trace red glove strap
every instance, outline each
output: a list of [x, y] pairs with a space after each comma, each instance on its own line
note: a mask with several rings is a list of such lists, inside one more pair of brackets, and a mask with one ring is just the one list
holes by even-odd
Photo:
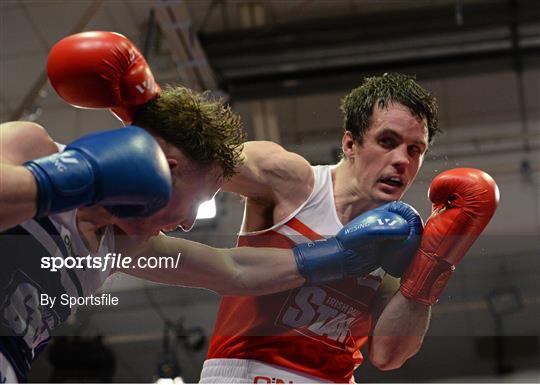
[[400, 289], [402, 294], [408, 298], [425, 305], [432, 305], [436, 303], [455, 269], [455, 266], [438, 257], [426, 253], [421, 249], [419, 249], [413, 260], [407, 269], [402, 279]]

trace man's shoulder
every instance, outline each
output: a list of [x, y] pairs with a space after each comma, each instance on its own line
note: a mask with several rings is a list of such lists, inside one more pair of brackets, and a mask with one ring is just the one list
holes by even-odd
[[[289, 183], [298, 181], [305, 182], [309, 182], [313, 177], [313, 173], [312, 168], [308, 161], [302, 156], [294, 152], [289, 151], [280, 145], [272, 142], [262, 141], [250, 142], [246, 143], [248, 156], [250, 156], [252, 162], [257, 163], [259, 171], [264, 173], [269, 177], [272, 182], [278, 182], [283, 181]], [[271, 186], [275, 185], [272, 183]]]
[[[278, 144], [272, 142], [258, 141], [256, 142], [247, 142], [244, 148], [244, 163], [239, 175], [226, 187], [228, 191], [239, 193], [247, 198], [247, 208], [251, 218], [257, 218], [257, 224], [262, 216], [273, 223], [287, 216], [307, 200], [310, 195], [314, 185], [315, 176], [312, 168], [308, 161], [298, 154], [287, 150]], [[265, 221], [265, 225], [258, 223], [257, 228], [267, 226]]]
[[252, 199], [256, 199], [274, 203], [278, 200], [291, 196], [304, 195], [306, 191], [310, 192], [313, 184], [313, 172], [308, 161], [298, 154], [288, 151], [277, 143], [263, 141], [246, 142], [243, 151], [243, 162], [235, 176], [224, 186], [224, 190], [238, 193]]
[[21, 164], [28, 160], [58, 152], [58, 148], [55, 143], [43, 127], [37, 123], [25, 121], [5, 122], [0, 127], [3, 141], [2, 156], [3, 161], [15, 164]]

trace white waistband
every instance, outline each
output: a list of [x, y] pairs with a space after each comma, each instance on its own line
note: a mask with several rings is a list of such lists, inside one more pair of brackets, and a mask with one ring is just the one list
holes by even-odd
[[204, 362], [200, 380], [200, 383], [328, 383], [329, 381], [303, 374], [296, 371], [273, 365], [266, 364], [262, 362], [254, 360], [238, 359], [209, 359]]

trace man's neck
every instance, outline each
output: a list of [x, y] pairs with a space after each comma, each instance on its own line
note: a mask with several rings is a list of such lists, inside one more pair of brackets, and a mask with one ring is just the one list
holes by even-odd
[[350, 164], [347, 160], [342, 160], [332, 171], [333, 192], [336, 212], [342, 224], [346, 224], [359, 215], [378, 206], [377, 204], [369, 200], [366, 196], [362, 194], [357, 181]]

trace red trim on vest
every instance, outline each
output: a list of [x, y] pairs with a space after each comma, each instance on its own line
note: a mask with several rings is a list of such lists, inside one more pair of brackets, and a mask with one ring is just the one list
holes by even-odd
[[323, 239], [324, 237], [314, 231], [302, 222], [296, 218], [293, 218], [285, 224], [287, 226], [293, 229], [299, 233], [313, 241]]

